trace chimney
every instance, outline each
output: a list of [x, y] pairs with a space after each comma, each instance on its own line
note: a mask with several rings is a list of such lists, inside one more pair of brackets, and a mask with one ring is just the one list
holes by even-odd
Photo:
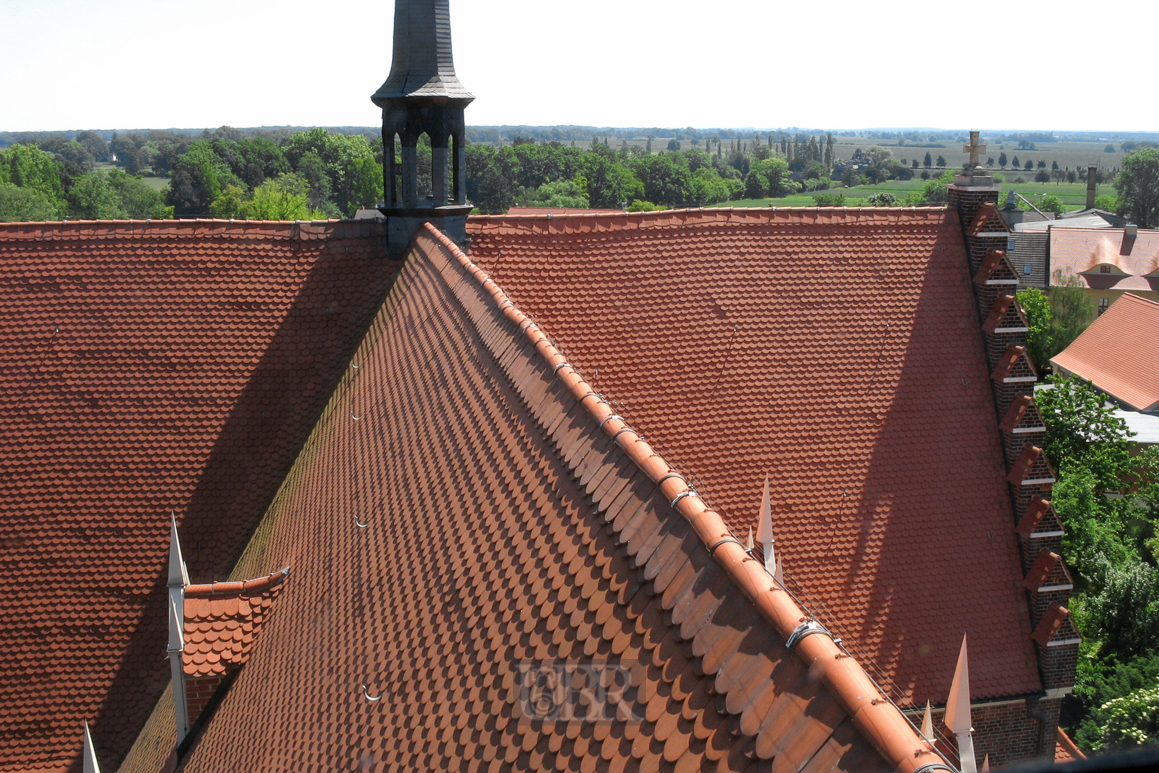
[[[466, 219], [472, 207], [466, 203], [465, 124], [464, 109], [475, 99], [457, 79], [453, 63], [448, 0], [395, 0], [393, 63], [387, 80], [370, 99], [382, 109], [382, 135], [384, 146], [384, 203], [380, 210], [387, 217], [388, 249], [392, 256], [400, 259], [409, 248], [411, 240], [424, 223], [430, 222], [465, 249], [467, 245]], [[417, 145], [420, 135], [427, 134], [432, 148], [431, 192], [418, 191]], [[401, 141], [401, 170], [394, 157], [395, 138]]]
[[1088, 168], [1086, 197], [1086, 209], [1093, 209], [1095, 206], [1097, 183], [1097, 165], [1090, 165]]

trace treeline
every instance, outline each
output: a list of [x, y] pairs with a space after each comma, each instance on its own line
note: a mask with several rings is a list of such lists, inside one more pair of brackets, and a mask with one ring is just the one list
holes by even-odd
[[0, 221], [43, 221], [66, 219], [144, 219], [170, 217], [173, 209], [165, 204], [162, 195], [139, 178], [117, 169], [97, 171], [94, 153], [76, 139], [38, 147], [31, 145], [13, 145], [0, 152]]
[[[375, 207], [383, 195], [381, 139], [373, 134], [344, 134], [319, 127], [296, 133], [280, 128], [249, 133], [228, 126], [194, 135], [165, 131], [114, 134], [107, 140], [96, 132], [79, 132], [71, 140], [59, 135], [0, 151], [0, 220], [159, 218], [169, 216], [285, 220], [353, 217], [359, 209]], [[834, 135], [754, 134], [745, 138], [707, 138], [698, 146], [672, 138], [654, 147], [650, 140], [641, 145], [593, 135], [580, 147], [574, 142], [542, 142], [516, 135], [510, 144], [471, 143], [465, 148], [468, 197], [483, 213], [501, 213], [514, 206], [645, 210], [703, 206], [732, 200], [778, 198], [801, 192], [825, 191], [836, 182], [848, 186], [912, 177], [917, 172], [876, 144], [846, 160], [836, 157]], [[424, 135], [418, 146], [419, 195], [431, 195], [431, 149]], [[168, 179], [162, 194], [143, 180], [148, 177]], [[933, 203], [932, 192], [903, 203]]]
[[[189, 216], [283, 220], [351, 217], [360, 207], [373, 206], [383, 197], [381, 141], [358, 134], [345, 134], [318, 128], [295, 133], [283, 129], [261, 130], [253, 135], [227, 126], [211, 132], [205, 131], [198, 136], [166, 131], [114, 134], [107, 140], [95, 131], [80, 132], [71, 139], [54, 134], [33, 143], [12, 145], [0, 152], [0, 220], [137, 219]], [[163, 193], [145, 182], [144, 176], [169, 179]]]
[[591, 137], [588, 150], [559, 142], [537, 143], [530, 138], [516, 137], [513, 144], [504, 146], [472, 145], [467, 148], [468, 198], [484, 213], [500, 213], [515, 205], [528, 206], [642, 210], [678, 207], [696, 207], [733, 200], [783, 197], [804, 190], [823, 190], [831, 186], [835, 163], [833, 136], [777, 138], [771, 136], [729, 140], [683, 149], [679, 140], [671, 139], [665, 149], [631, 146], [624, 140], [615, 148], [609, 138]]

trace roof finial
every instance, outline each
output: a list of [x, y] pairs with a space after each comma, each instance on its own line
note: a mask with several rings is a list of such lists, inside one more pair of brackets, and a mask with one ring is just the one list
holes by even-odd
[[982, 772], [985, 773], [990, 770], [988, 752], [985, 756], [983, 765], [981, 769]]
[[171, 540], [169, 562], [168, 583], [169, 587], [183, 587], [189, 585], [189, 579], [179, 543], [178, 533], [175, 521], [175, 515], [171, 510]]
[[771, 504], [768, 477], [767, 473], [764, 484], [756, 537], [762, 545], [766, 571], [776, 579], [778, 583], [783, 584], [783, 574], [775, 556], [773, 532], [771, 518]]
[[924, 739], [929, 742], [934, 742], [934, 737], [932, 717], [931, 706], [930, 701], [927, 700], [923, 719], [921, 727], [921, 733]]
[[83, 748], [82, 752], [83, 766], [83, 773], [100, 773], [100, 770], [91, 736], [90, 730], [86, 719], [83, 723]]
[[962, 773], [977, 773], [972, 737], [973, 730], [971, 716], [967, 645], [965, 633], [948, 699], [944, 722], [957, 739]]

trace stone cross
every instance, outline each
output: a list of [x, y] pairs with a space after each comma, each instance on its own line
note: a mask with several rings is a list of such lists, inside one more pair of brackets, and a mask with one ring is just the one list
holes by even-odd
[[980, 131], [970, 131], [970, 143], [963, 146], [963, 152], [969, 154], [970, 158], [967, 168], [974, 168], [979, 166], [979, 154], [987, 151], [987, 146], [980, 144]]

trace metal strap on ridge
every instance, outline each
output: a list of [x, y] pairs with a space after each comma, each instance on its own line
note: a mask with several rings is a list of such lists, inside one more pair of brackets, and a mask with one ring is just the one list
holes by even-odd
[[810, 619], [796, 627], [786, 642], [785, 647], [791, 650], [804, 638], [812, 634], [823, 634], [833, 639], [833, 635], [821, 623], [814, 619]]
[[670, 503], [670, 509], [675, 508], [676, 504], [682, 499], [688, 496], [695, 496], [700, 497], [699, 493], [694, 490], [696, 489], [689, 488], [689, 489], [678, 494]]
[[949, 773], [959, 773], [959, 771], [954, 768], [942, 763], [930, 763], [917, 769], [914, 773], [930, 773], [933, 771], [949, 771]]

